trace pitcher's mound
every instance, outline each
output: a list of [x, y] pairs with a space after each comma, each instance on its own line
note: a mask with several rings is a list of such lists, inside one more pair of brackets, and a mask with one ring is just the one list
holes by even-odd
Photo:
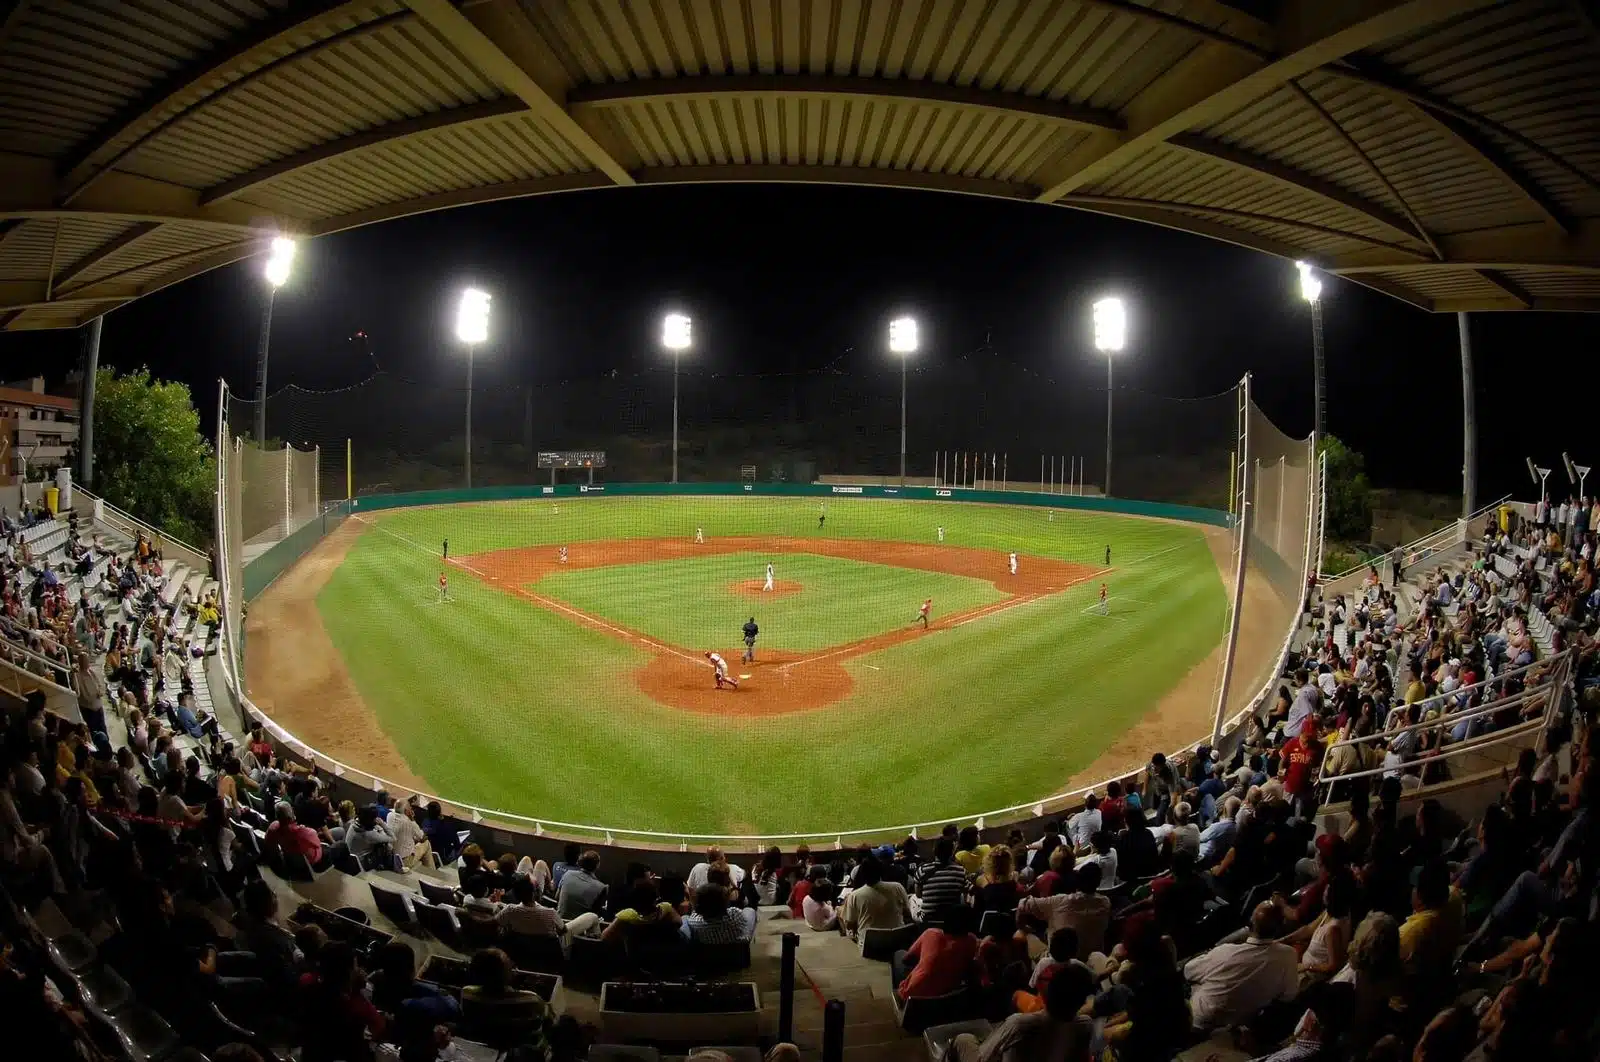
[[795, 582], [778, 579], [774, 579], [774, 590], [764, 591], [765, 581], [762, 577], [735, 582], [729, 587], [733, 592], [757, 598], [787, 595], [800, 592], [803, 588], [802, 584]]

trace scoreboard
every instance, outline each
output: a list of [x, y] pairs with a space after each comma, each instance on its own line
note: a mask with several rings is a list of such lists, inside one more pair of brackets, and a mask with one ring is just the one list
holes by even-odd
[[540, 451], [537, 456], [537, 466], [542, 469], [590, 469], [606, 467], [606, 451]]

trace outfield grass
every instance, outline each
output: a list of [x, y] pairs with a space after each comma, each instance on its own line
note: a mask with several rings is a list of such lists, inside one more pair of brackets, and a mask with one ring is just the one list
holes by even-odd
[[[825, 537], [931, 542], [942, 523], [950, 543], [1100, 565], [1109, 543], [1117, 569], [1109, 577], [1113, 616], [1095, 615], [1093, 584], [848, 661], [856, 687], [845, 701], [808, 714], [749, 719], [697, 716], [661, 707], [639, 693], [630, 675], [647, 657], [623, 642], [473, 579], [452, 580], [452, 603], [434, 604], [439, 544], [448, 536], [453, 556], [517, 546], [679, 535], [816, 535], [817, 502], [811, 499], [602, 498], [489, 504], [394, 511], [373, 517], [317, 601], [325, 623], [364, 697], [409, 763], [439, 793], [490, 808], [615, 828], [694, 832], [789, 832], [878, 827], [964, 815], [1036, 799], [1055, 791], [1147, 711], [1222, 640], [1225, 599], [1215, 563], [1199, 527], [1103, 514], [1055, 514], [1031, 508], [849, 499], [829, 499]], [[695, 575], [696, 559], [652, 566], [648, 611], [679, 624], [722, 623], [726, 581], [761, 574]], [[778, 577], [795, 580], [796, 565], [824, 562], [837, 574], [803, 579], [807, 595], [830, 596], [881, 630], [904, 622], [901, 591], [867, 597], [854, 563], [796, 554], [782, 557]], [[644, 607], [629, 580], [581, 585], [603, 570], [562, 572], [540, 583], [585, 608], [634, 625], [624, 613]]]
[[912, 623], [921, 600], [931, 597], [937, 602], [940, 615], [963, 611], [1005, 598], [992, 582], [966, 577], [809, 554], [780, 554], [775, 557], [775, 578], [803, 586], [798, 594], [752, 595], [734, 590], [736, 583], [763, 577], [768, 554], [730, 553], [706, 557], [555, 572], [537, 582], [539, 592], [676, 646], [716, 648], [737, 644], [745, 618], [756, 618], [761, 629], [760, 644], [768, 649], [810, 651], [851, 642]]

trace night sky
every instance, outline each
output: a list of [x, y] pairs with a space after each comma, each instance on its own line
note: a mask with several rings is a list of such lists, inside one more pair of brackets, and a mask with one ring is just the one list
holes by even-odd
[[[273, 322], [271, 387], [340, 388], [382, 369], [448, 389], [461, 387], [461, 354], [451, 335], [454, 295], [469, 282], [494, 294], [493, 335], [476, 360], [480, 388], [518, 387], [659, 369], [658, 320], [666, 309], [693, 315], [696, 347], [684, 370], [733, 375], [892, 367], [883, 337], [889, 317], [907, 311], [920, 320], [925, 362], [983, 350], [1007, 385], [1029, 387], [1029, 380], [1082, 391], [1104, 388], [1104, 361], [1092, 348], [1088, 307], [1100, 293], [1118, 293], [1130, 304], [1130, 347], [1118, 361], [1116, 387], [1185, 398], [1222, 392], [1250, 370], [1258, 404], [1284, 431], [1301, 437], [1311, 429], [1311, 331], [1291, 263], [1210, 240], [1077, 211], [921, 192], [823, 187], [725, 185], [571, 193], [434, 214], [362, 229], [302, 245], [293, 278], [279, 294]], [[1425, 313], [1351, 283], [1329, 278], [1324, 291], [1330, 429], [1364, 454], [1376, 484], [1454, 493], [1460, 489], [1461, 399], [1455, 316]], [[1482, 499], [1513, 491], [1531, 497], [1522, 457], [1559, 466], [1559, 452], [1600, 465], [1587, 418], [1556, 412], [1595, 383], [1600, 315], [1507, 314], [1476, 315]], [[209, 426], [219, 375], [250, 394], [262, 287], [259, 260], [199, 277], [118, 310], [106, 319], [101, 362], [189, 382]], [[75, 332], [0, 333], [7, 378], [41, 372], [56, 381], [78, 356]], [[925, 419], [964, 395], [921, 393], [916, 400]], [[1548, 435], [1534, 448], [1524, 428], [1548, 410]], [[1577, 378], [1560, 381], [1550, 371], [1570, 361]], [[369, 353], [348, 340], [359, 329], [371, 336]]]

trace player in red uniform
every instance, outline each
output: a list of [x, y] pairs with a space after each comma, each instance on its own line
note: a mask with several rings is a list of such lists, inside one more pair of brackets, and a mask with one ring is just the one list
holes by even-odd
[[920, 607], [917, 619], [926, 630], [929, 626], [929, 615], [931, 607], [931, 597], [925, 600]]
[[724, 689], [725, 684], [735, 690], [738, 688], [738, 680], [729, 674], [726, 662], [719, 654], [713, 651], [708, 651], [704, 654], [714, 669], [714, 678], [717, 690]]
[[1108, 608], [1107, 587], [1105, 583], [1101, 583], [1099, 591], [1099, 614], [1107, 616]]
[[448, 595], [448, 585], [446, 573], [441, 569], [438, 580], [439, 598], [441, 602], [447, 599]]

